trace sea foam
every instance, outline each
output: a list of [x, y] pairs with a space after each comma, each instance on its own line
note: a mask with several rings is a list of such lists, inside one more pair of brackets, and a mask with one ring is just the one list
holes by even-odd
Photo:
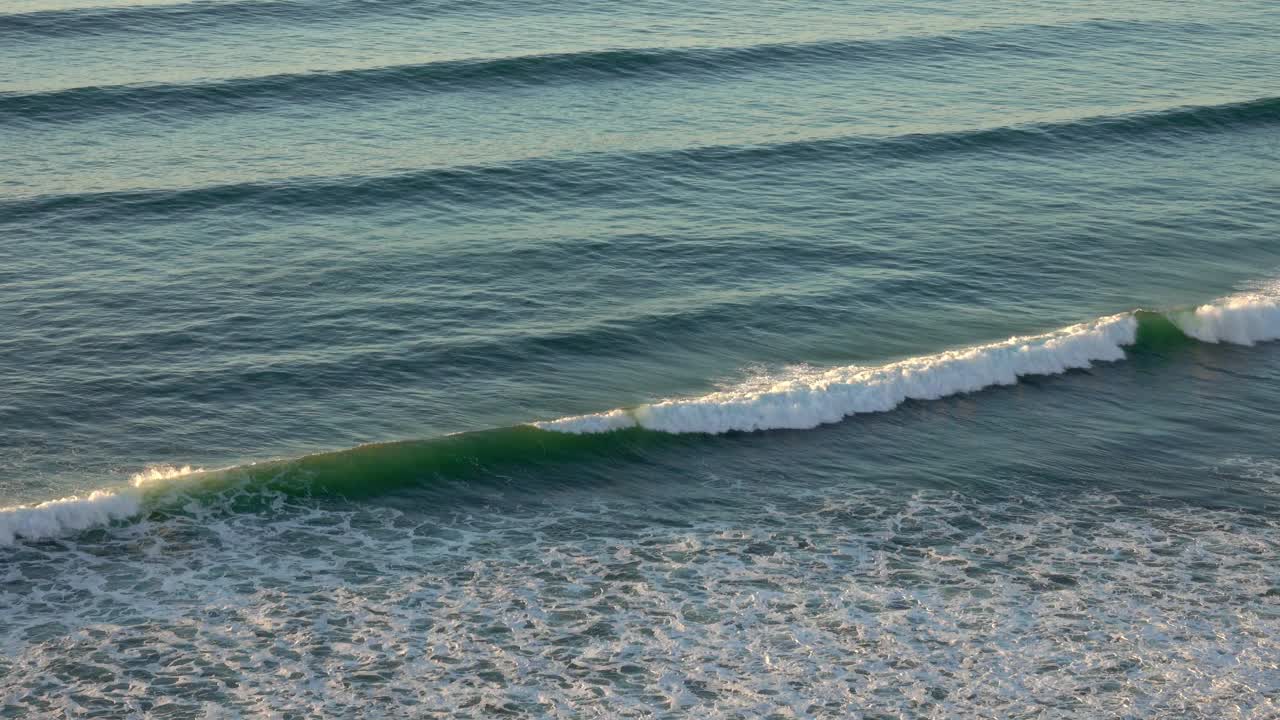
[[140, 513], [143, 505], [144, 488], [202, 471], [188, 466], [181, 467], [157, 466], [132, 475], [128, 487], [95, 491], [83, 496], [75, 495], [31, 505], [22, 505], [0, 508], [0, 546], [11, 545], [19, 538], [34, 540], [49, 538], [108, 524], [114, 521], [127, 519]]
[[1223, 342], [1245, 345], [1280, 339], [1280, 288], [1274, 286], [1265, 291], [1244, 293], [1224, 298], [1216, 302], [1200, 306], [1191, 311], [1169, 313], [1169, 318], [1188, 336], [1204, 342], [1217, 343]]

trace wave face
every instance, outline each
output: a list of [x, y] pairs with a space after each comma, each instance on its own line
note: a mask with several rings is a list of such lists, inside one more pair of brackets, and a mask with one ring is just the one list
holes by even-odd
[[482, 487], [511, 473], [642, 458], [645, 451], [663, 447], [663, 436], [810, 429], [861, 414], [887, 412], [910, 400], [925, 401], [1015, 384], [1023, 377], [1056, 375], [1126, 358], [1127, 350], [1168, 347], [1170, 331], [1185, 341], [1223, 342], [1246, 346], [1280, 338], [1280, 298], [1273, 290], [1237, 294], [1193, 309], [1155, 313], [1135, 310], [1037, 335], [1021, 336], [874, 366], [853, 365], [826, 369], [795, 368], [780, 376], [761, 376], [732, 389], [597, 413], [423, 440], [373, 444], [346, 450], [214, 471], [190, 468], [156, 467], [132, 476], [127, 487], [0, 510], [0, 545], [54, 537], [133, 517], [192, 493], [219, 493], [233, 488], [288, 495], [346, 497], [376, 496], [409, 487], [441, 485], [446, 493], [466, 492], [466, 482]]

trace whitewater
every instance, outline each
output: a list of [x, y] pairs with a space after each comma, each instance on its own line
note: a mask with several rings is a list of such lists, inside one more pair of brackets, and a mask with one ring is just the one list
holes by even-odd
[[[1061, 374], [1069, 370], [1089, 368], [1093, 362], [1114, 362], [1125, 358], [1124, 348], [1136, 343], [1141, 309], [1036, 335], [1013, 337], [1000, 342], [978, 345], [871, 367], [854, 365], [821, 370], [798, 369], [780, 378], [687, 399], [672, 399], [644, 405], [535, 423], [541, 429], [572, 433], [598, 433], [633, 427], [669, 433], [717, 433], [782, 429], [809, 429], [857, 414], [888, 411], [908, 400], [932, 400], [994, 386], [1015, 384], [1023, 376]], [[1163, 315], [1188, 337], [1203, 342], [1248, 345], [1280, 338], [1280, 295], [1273, 289], [1238, 294], [1189, 310], [1168, 312]]]
[[[715, 434], [790, 429], [810, 429], [860, 414], [890, 411], [908, 400], [933, 400], [1017, 383], [1020, 377], [1057, 375], [1090, 367], [1096, 362], [1120, 362], [1137, 340], [1144, 312], [1136, 309], [1036, 335], [1021, 336], [873, 366], [853, 365], [824, 369], [796, 367], [774, 376], [758, 377], [730, 389], [689, 398], [675, 398], [633, 407], [530, 423], [532, 427], [556, 433], [591, 434], [638, 428], [655, 432]], [[206, 472], [203, 468], [155, 466], [131, 476], [127, 485], [38, 503], [0, 508], [0, 546], [61, 536], [133, 518], [145, 512], [148, 498], [181, 489], [185, 482]], [[1271, 283], [1258, 290], [1239, 293], [1191, 309], [1152, 313], [1169, 321], [1190, 340], [1248, 346], [1280, 339], [1280, 283]]]

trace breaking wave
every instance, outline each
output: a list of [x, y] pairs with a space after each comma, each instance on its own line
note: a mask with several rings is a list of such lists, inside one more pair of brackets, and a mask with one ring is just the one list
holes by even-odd
[[156, 466], [131, 476], [129, 485], [123, 488], [108, 490], [95, 490], [83, 496], [71, 496], [35, 504], [0, 508], [0, 546], [10, 545], [19, 537], [31, 540], [45, 539], [104, 525], [138, 515], [143, 510], [144, 488], [203, 471], [189, 467]]
[[1250, 346], [1256, 343], [1280, 339], [1280, 296], [1263, 291], [1243, 294], [1225, 298], [1215, 303], [1202, 305], [1191, 311], [1169, 313], [1169, 317], [1186, 336], [1205, 342], [1216, 343], [1224, 342]]
[[1015, 384], [1020, 376], [1059, 374], [1075, 368], [1086, 368], [1096, 361], [1116, 361], [1124, 358], [1123, 347], [1134, 343], [1139, 321], [1134, 313], [1104, 318], [1038, 336], [1014, 337], [1004, 341], [903, 360], [878, 367], [848, 366], [816, 371], [799, 371], [773, 382], [717, 392], [695, 398], [667, 400], [630, 409], [622, 409], [537, 423], [541, 429], [574, 433], [597, 433], [635, 426], [668, 433], [717, 433], [779, 429], [806, 429], [838, 421], [853, 414], [889, 411], [909, 399], [930, 400], [993, 386]]
[[293, 495], [372, 496], [406, 487], [438, 485], [457, 492], [459, 482], [482, 486], [514, 468], [528, 471], [563, 463], [623, 460], [677, 440], [678, 436], [811, 428], [858, 414], [889, 411], [909, 400], [931, 400], [1017, 382], [1027, 376], [1055, 375], [1125, 358], [1127, 352], [1197, 341], [1246, 345], [1280, 339], [1280, 285], [1238, 294], [1190, 309], [1159, 313], [1139, 310], [1100, 318], [1039, 335], [1021, 336], [873, 366], [854, 365], [824, 369], [799, 368], [709, 394], [501, 428], [421, 440], [374, 444], [298, 458], [209, 471], [187, 467], [154, 467], [132, 476], [126, 486], [34, 504], [0, 508], [0, 547], [20, 539], [42, 540], [140, 516], [185, 495], [244, 487]]

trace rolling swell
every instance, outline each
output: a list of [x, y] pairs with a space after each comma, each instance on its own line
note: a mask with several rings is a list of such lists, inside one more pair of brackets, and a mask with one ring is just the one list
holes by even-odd
[[[20, 39], [29, 38], [92, 36], [126, 32], [144, 34], [181, 31], [245, 21], [285, 20], [294, 17], [307, 4], [291, 1], [271, 0], [245, 0], [240, 2], [209, 3], [205, 2], [158, 5], [62, 9], [0, 15], [0, 36]], [[313, 5], [316, 10], [325, 7]]]
[[858, 414], [889, 411], [909, 400], [926, 401], [1018, 382], [1024, 376], [1060, 374], [1126, 358], [1127, 353], [1166, 352], [1198, 342], [1251, 344], [1280, 339], [1280, 288], [1274, 285], [1263, 291], [1239, 294], [1193, 308], [1156, 312], [1140, 310], [1101, 318], [1040, 335], [1017, 337], [874, 366], [850, 366], [819, 370], [799, 369], [776, 377], [758, 379], [729, 390], [586, 415], [423, 440], [368, 445], [340, 451], [213, 471], [165, 468], [134, 476], [129, 485], [34, 505], [0, 509], [0, 545], [57, 536], [153, 513], [177, 512], [188, 498], [232, 492], [313, 497], [370, 497], [410, 487], [422, 489], [444, 500], [483, 492], [488, 487], [546, 481], [548, 468], [570, 465], [576, 472], [556, 475], [581, 482], [586, 466], [644, 461], [648, 453], [719, 433], [811, 428]]
[[621, 193], [648, 192], [659, 198], [670, 192], [674, 178], [804, 162], [906, 160], [948, 153], [1052, 151], [1091, 143], [1136, 141], [1154, 137], [1180, 138], [1280, 123], [1280, 97], [1266, 97], [1240, 102], [1081, 118], [1067, 121], [882, 137], [857, 135], [756, 145], [720, 145], [627, 154], [604, 153], [558, 158], [537, 158], [500, 165], [438, 168], [384, 176], [299, 178], [290, 181], [237, 183], [181, 189], [67, 194], [0, 202], [5, 220], [24, 220], [59, 213], [79, 221], [143, 215], [196, 212], [234, 206], [268, 207], [274, 212], [321, 212], [368, 207], [408, 200], [445, 209], [463, 205], [502, 207], [525, 204], [538, 208], [548, 200], [594, 199]]
[[765, 44], [740, 47], [611, 49], [549, 54], [437, 61], [422, 64], [238, 78], [206, 83], [89, 86], [42, 92], [0, 94], [0, 124], [25, 121], [68, 122], [97, 118], [105, 113], [154, 114], [163, 118], [219, 112], [255, 111], [304, 103], [376, 98], [405, 93], [435, 93], [627, 79], [660, 80], [678, 76], [713, 77], [745, 72], [755, 67], [809, 65], [927, 55], [955, 55], [992, 51], [1037, 54], [1032, 46], [1001, 44], [994, 46], [981, 36], [928, 36], [875, 40], [818, 41], [809, 43]]
[[294, 25], [304, 22], [331, 21], [363, 15], [392, 13], [400, 17], [411, 18], [432, 17], [456, 12], [482, 9], [493, 2], [415, 2], [411, 0], [349, 0], [318, 3], [295, 0], [233, 0], [228, 2], [194, 2], [159, 5], [57, 9], [0, 15], [0, 37], [31, 38], [94, 36], [119, 33], [154, 34], [220, 28], [239, 23], [286, 22]]

